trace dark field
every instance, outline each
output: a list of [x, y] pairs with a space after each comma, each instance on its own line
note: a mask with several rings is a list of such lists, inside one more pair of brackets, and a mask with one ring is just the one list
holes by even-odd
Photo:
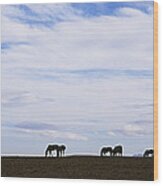
[[1, 157], [1, 177], [17, 177], [46, 178], [63, 178], [86, 179], [101, 179], [122, 180], [154, 180], [154, 163], [153, 158], [146, 158], [124, 157], [115, 157], [111, 158], [109, 157], [87, 156], [68, 156], [70, 157], [55, 158], [33, 157]]

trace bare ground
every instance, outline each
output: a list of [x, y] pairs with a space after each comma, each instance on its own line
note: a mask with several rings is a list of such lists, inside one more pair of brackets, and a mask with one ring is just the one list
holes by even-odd
[[103, 179], [108, 180], [106, 179], [115, 180], [154, 180], [154, 162], [153, 158], [146, 158], [124, 157], [115, 157], [111, 158], [109, 157], [87, 156], [66, 156], [68, 157], [56, 158], [34, 157], [1, 157], [1, 177], [19, 177], [42, 178], [56, 178], [91, 179]]

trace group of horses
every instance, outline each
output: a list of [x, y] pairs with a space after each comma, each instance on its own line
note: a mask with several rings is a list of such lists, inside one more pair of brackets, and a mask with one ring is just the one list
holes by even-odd
[[[49, 145], [48, 146], [45, 151], [45, 157], [53, 157], [55, 155], [56, 157], [60, 157], [64, 156], [66, 148], [66, 146], [64, 145], [51, 144]], [[122, 145], [118, 145], [114, 147], [103, 147], [100, 152], [100, 155], [101, 157], [106, 156], [114, 157], [117, 156], [121, 156], [119, 157], [123, 156], [123, 149]], [[154, 150], [152, 149], [148, 149], [143, 153], [143, 157], [153, 157], [154, 155]]]
[[109, 156], [122, 156], [123, 152], [123, 147], [120, 145], [116, 146], [114, 148], [110, 147], [103, 147], [100, 152], [101, 157], [102, 156], [106, 156], [107, 154], [107, 157], [109, 153]]
[[151, 157], [149, 156], [153, 157], [154, 155], [154, 150], [152, 149], [149, 149], [145, 150], [145, 151], [143, 155], [143, 157]]
[[45, 151], [45, 157], [50, 156], [48, 157], [53, 157], [56, 153], [56, 157], [62, 157], [64, 155], [66, 148], [66, 146], [64, 145], [59, 145], [53, 144], [55, 145], [48, 145], [48, 146]]
[[[103, 147], [100, 152], [100, 155], [103, 156], [111, 156], [109, 157], [116, 156], [122, 156], [123, 154], [123, 147], [120, 145], [118, 145], [112, 148], [113, 147]], [[153, 157], [154, 155], [154, 150], [152, 149], [146, 149], [143, 154], [143, 157]]]

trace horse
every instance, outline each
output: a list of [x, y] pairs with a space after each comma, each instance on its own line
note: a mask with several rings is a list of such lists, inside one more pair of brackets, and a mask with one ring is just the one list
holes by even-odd
[[118, 145], [117, 147], [116, 145], [112, 151], [112, 156], [122, 156], [123, 152], [123, 149], [121, 145]]
[[62, 157], [64, 155], [66, 147], [64, 146], [66, 145], [60, 145], [62, 146], [58, 146], [58, 157]]
[[112, 156], [112, 147], [103, 147], [101, 150], [100, 155], [103, 156], [104, 156], [108, 153], [110, 153], [110, 156]]
[[48, 147], [46, 149], [45, 153], [45, 157], [49, 156], [48, 155], [52, 157], [53, 157], [53, 153], [52, 152], [56, 150], [57, 152], [57, 158], [58, 156], [58, 145], [48, 145]]
[[152, 149], [149, 149], [145, 150], [145, 151], [143, 155], [143, 157], [151, 157], [149, 156], [153, 157], [154, 155], [154, 150]]

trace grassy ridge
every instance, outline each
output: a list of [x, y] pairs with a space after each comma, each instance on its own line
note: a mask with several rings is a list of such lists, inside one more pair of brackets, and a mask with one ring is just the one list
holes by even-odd
[[1, 169], [2, 169], [1, 173], [3, 177], [29, 177], [36, 178], [34, 177], [42, 178], [40, 177], [49, 178], [64, 178], [85, 179], [100, 179], [123, 180], [153, 180], [153, 175], [154, 163], [153, 158], [131, 157], [112, 157], [86, 156], [70, 156], [59, 158], [32, 157], [13, 157], [1, 157]]

